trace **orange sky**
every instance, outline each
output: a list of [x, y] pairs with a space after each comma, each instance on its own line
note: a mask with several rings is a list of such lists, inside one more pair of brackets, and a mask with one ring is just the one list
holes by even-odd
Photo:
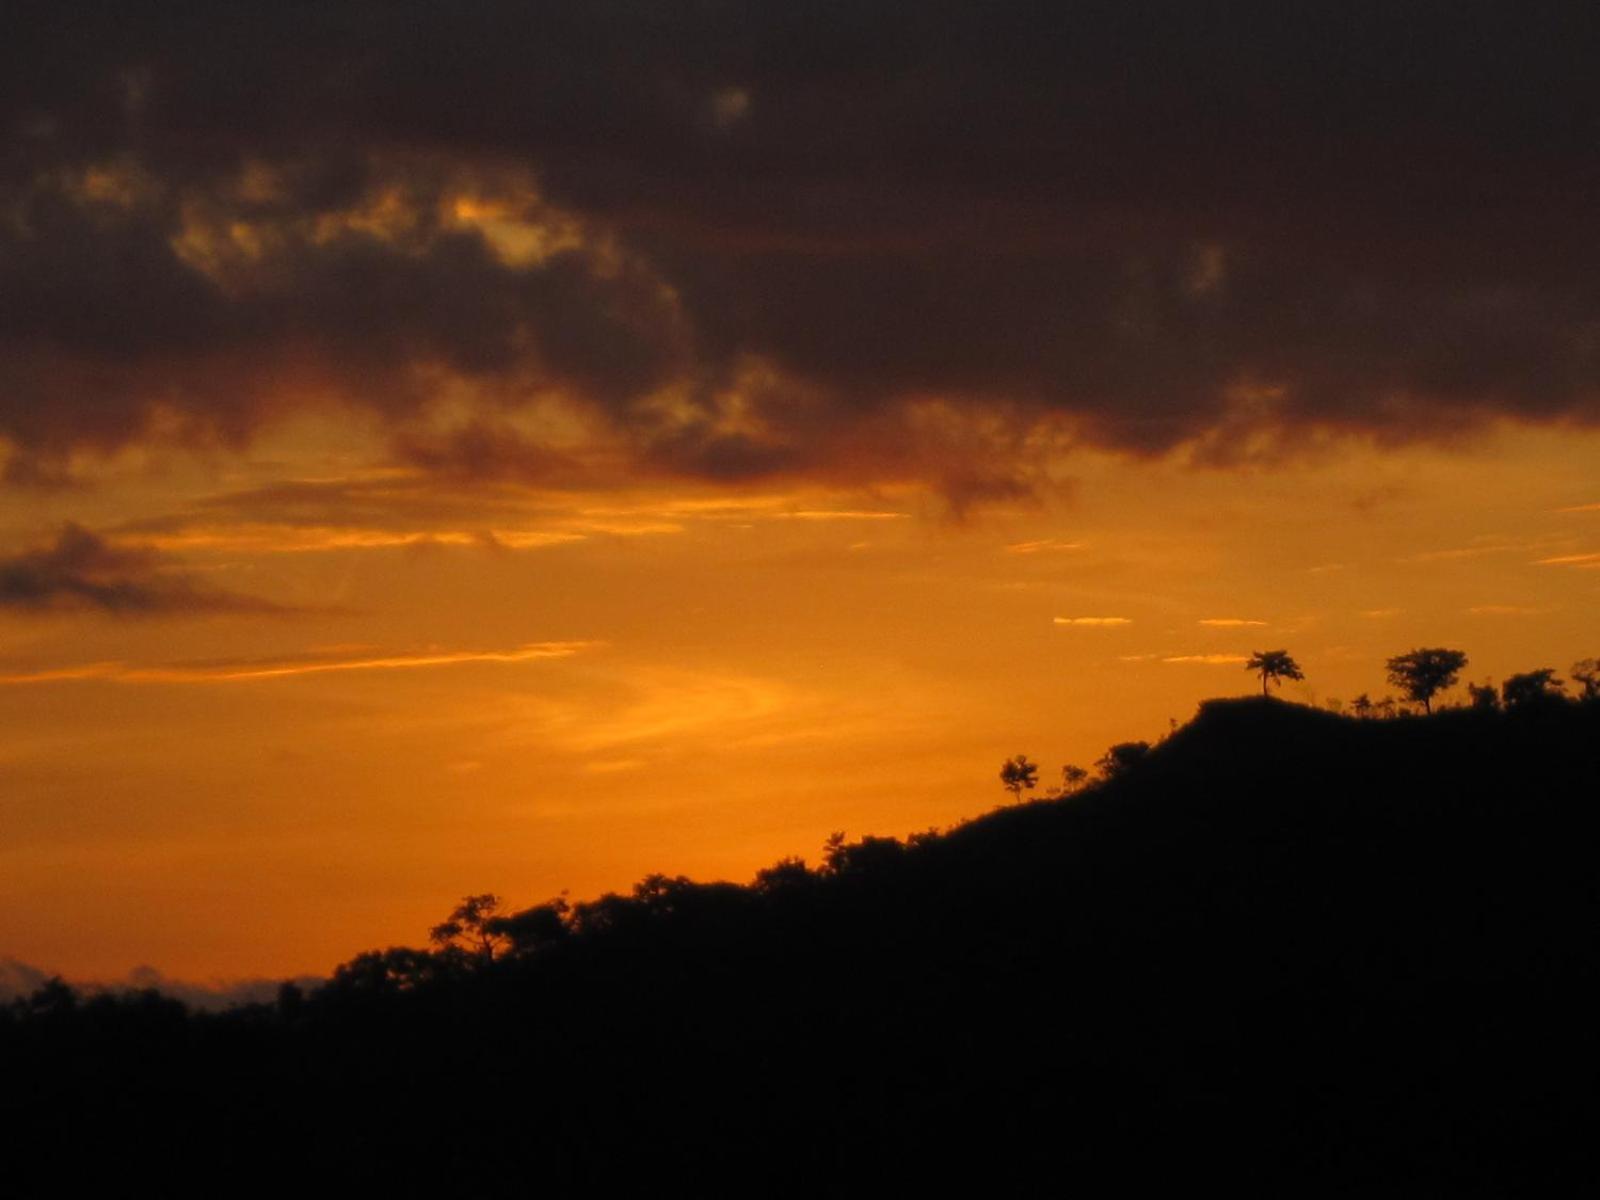
[[1428, 644], [1465, 649], [1473, 681], [1593, 656], [1600, 569], [1600, 190], [1596, 27], [1582, 6], [1196, 5], [1190, 0], [1048, 5], [849, 0], [839, 11], [751, 0], [695, 5], [473, 3], [88, 5], [24, 4], [0, 43], [0, 988], [11, 960], [75, 978], [117, 979], [141, 963], [193, 980], [321, 971], [370, 946], [419, 940], [463, 893], [494, 889], [516, 905], [626, 886], [650, 870], [741, 879], [783, 854], [814, 854], [829, 831], [902, 834], [979, 813], [998, 800], [1002, 758], [1091, 764], [1111, 741], [1158, 736], [1205, 697], [1246, 692], [1251, 650], [1288, 648], [1308, 676], [1284, 694], [1308, 702], [1384, 693], [1383, 660]]
[[[129, 454], [106, 466], [96, 489], [32, 494], [4, 509], [7, 545], [46, 545], [72, 519], [122, 545], [160, 547], [147, 574], [276, 605], [132, 615], [77, 610], [0, 613], [1, 953], [76, 978], [117, 978], [139, 963], [194, 980], [323, 971], [367, 946], [416, 941], [461, 893], [494, 889], [519, 904], [625, 886], [652, 869], [739, 880], [784, 854], [813, 855], [830, 830], [900, 834], [977, 814], [1004, 798], [995, 776], [1001, 758], [1024, 750], [1054, 775], [1062, 762], [1090, 763], [1113, 740], [1156, 737], [1205, 697], [1249, 691], [1242, 655], [1287, 646], [1307, 672], [1285, 695], [1308, 702], [1385, 691], [1382, 659], [1420, 644], [1464, 647], [1474, 679], [1591, 656], [1600, 583], [1600, 435], [1506, 427], [1450, 449], [1345, 449], [1276, 466], [1215, 468], [1078, 450], [1050, 461], [1052, 485], [1041, 501], [992, 506], [954, 522], [933, 495], [910, 486], [846, 490], [665, 485], [563, 493], [503, 485], [449, 485], [369, 465], [358, 422], [333, 427], [308, 419], [285, 422], [243, 455]], [[300, 484], [293, 504], [260, 489]]]

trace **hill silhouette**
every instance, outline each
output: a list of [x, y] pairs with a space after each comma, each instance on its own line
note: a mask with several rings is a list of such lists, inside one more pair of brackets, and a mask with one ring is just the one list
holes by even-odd
[[653, 876], [628, 895], [534, 910], [497, 928], [501, 952], [390, 950], [352, 960], [324, 988], [225, 1014], [192, 1014], [156, 994], [86, 999], [49, 986], [0, 1021], [6, 1079], [0, 1124], [15, 1141], [13, 1191], [24, 1196], [141, 1179], [170, 1194], [248, 1185], [422, 1195], [597, 1194], [634, 1186], [704, 1194], [894, 1194], [966, 1184], [1004, 1195], [1045, 1186], [1122, 1194], [1153, 1186], [1314, 1195], [1574, 1194], [1591, 1178], [1600, 705], [1572, 703], [1377, 721], [1255, 699], [1206, 703], [1196, 719], [1108, 780], [1073, 796], [1006, 807], [940, 835], [829, 841], [820, 869], [783, 862], [746, 887]]

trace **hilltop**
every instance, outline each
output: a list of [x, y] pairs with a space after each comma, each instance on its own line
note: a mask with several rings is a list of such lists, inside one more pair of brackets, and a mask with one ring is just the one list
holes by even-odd
[[901, 1192], [969, 1177], [1006, 1194], [1035, 1178], [1103, 1193], [1161, 1184], [1314, 1194], [1497, 1194], [1576, 1190], [1587, 1176], [1588, 1104], [1592, 1091], [1600, 704], [1559, 703], [1521, 712], [1452, 711], [1400, 720], [1357, 720], [1270, 700], [1215, 701], [1129, 769], [1076, 795], [1006, 807], [937, 836], [831, 841], [820, 869], [780, 863], [747, 888], [660, 876], [569, 912], [548, 905], [498, 928], [503, 950], [492, 963], [463, 950], [379, 952], [348, 963], [324, 989], [220, 1016], [194, 1015], [156, 996], [84, 1002], [57, 988], [0, 1022], [9, 1087], [0, 1118], [57, 1187], [85, 1176], [156, 1176], [169, 1191], [230, 1179], [452, 1195], [596, 1193], [640, 1181], [675, 1192]]

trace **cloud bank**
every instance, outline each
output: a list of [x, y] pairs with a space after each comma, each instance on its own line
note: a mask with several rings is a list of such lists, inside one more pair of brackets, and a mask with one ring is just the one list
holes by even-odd
[[[0, 431], [13, 481], [50, 480], [77, 456], [160, 435], [241, 444], [265, 421], [293, 408], [352, 405], [380, 415], [394, 434], [395, 459], [450, 476], [579, 480], [594, 472], [706, 479], [933, 480], [965, 503], [1025, 488], [1028, 459], [1080, 441], [1141, 455], [1183, 450], [1222, 463], [1332, 437], [1448, 438], [1491, 418], [1596, 423], [1600, 407], [1600, 251], [1589, 232], [1600, 189], [1592, 143], [1600, 122], [1600, 17], [1591, 6], [1510, 4], [1128, 0], [1114, 4], [723, 1], [669, 6], [626, 0], [446, 6], [414, 0], [208, 5], [20, 0], [0, 51]], [[511, 431], [505, 413], [560, 411], [563, 438]], [[473, 415], [439, 427], [443, 406]]]

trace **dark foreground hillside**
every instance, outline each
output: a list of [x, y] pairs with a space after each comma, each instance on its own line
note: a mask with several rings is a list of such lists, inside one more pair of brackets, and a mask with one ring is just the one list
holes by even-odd
[[668, 1194], [887, 1194], [974, 1184], [994, 1195], [1081, 1188], [1092, 1196], [1163, 1187], [1297, 1195], [1578, 1195], [1592, 1185], [1600, 705], [1364, 722], [1256, 700], [1215, 703], [1125, 775], [1077, 797], [1008, 809], [912, 847], [874, 839], [835, 848], [823, 872], [776, 869], [751, 889], [658, 879], [521, 939], [522, 950], [487, 966], [399, 954], [358, 961], [322, 992], [220, 1017], [189, 1016], [157, 997], [99, 1002], [45, 994], [0, 1023], [0, 1136], [14, 1143], [0, 1193], [55, 1196], [96, 1181], [122, 1194], [253, 1191], [462, 1196], [604, 1194], [634, 1183]]

